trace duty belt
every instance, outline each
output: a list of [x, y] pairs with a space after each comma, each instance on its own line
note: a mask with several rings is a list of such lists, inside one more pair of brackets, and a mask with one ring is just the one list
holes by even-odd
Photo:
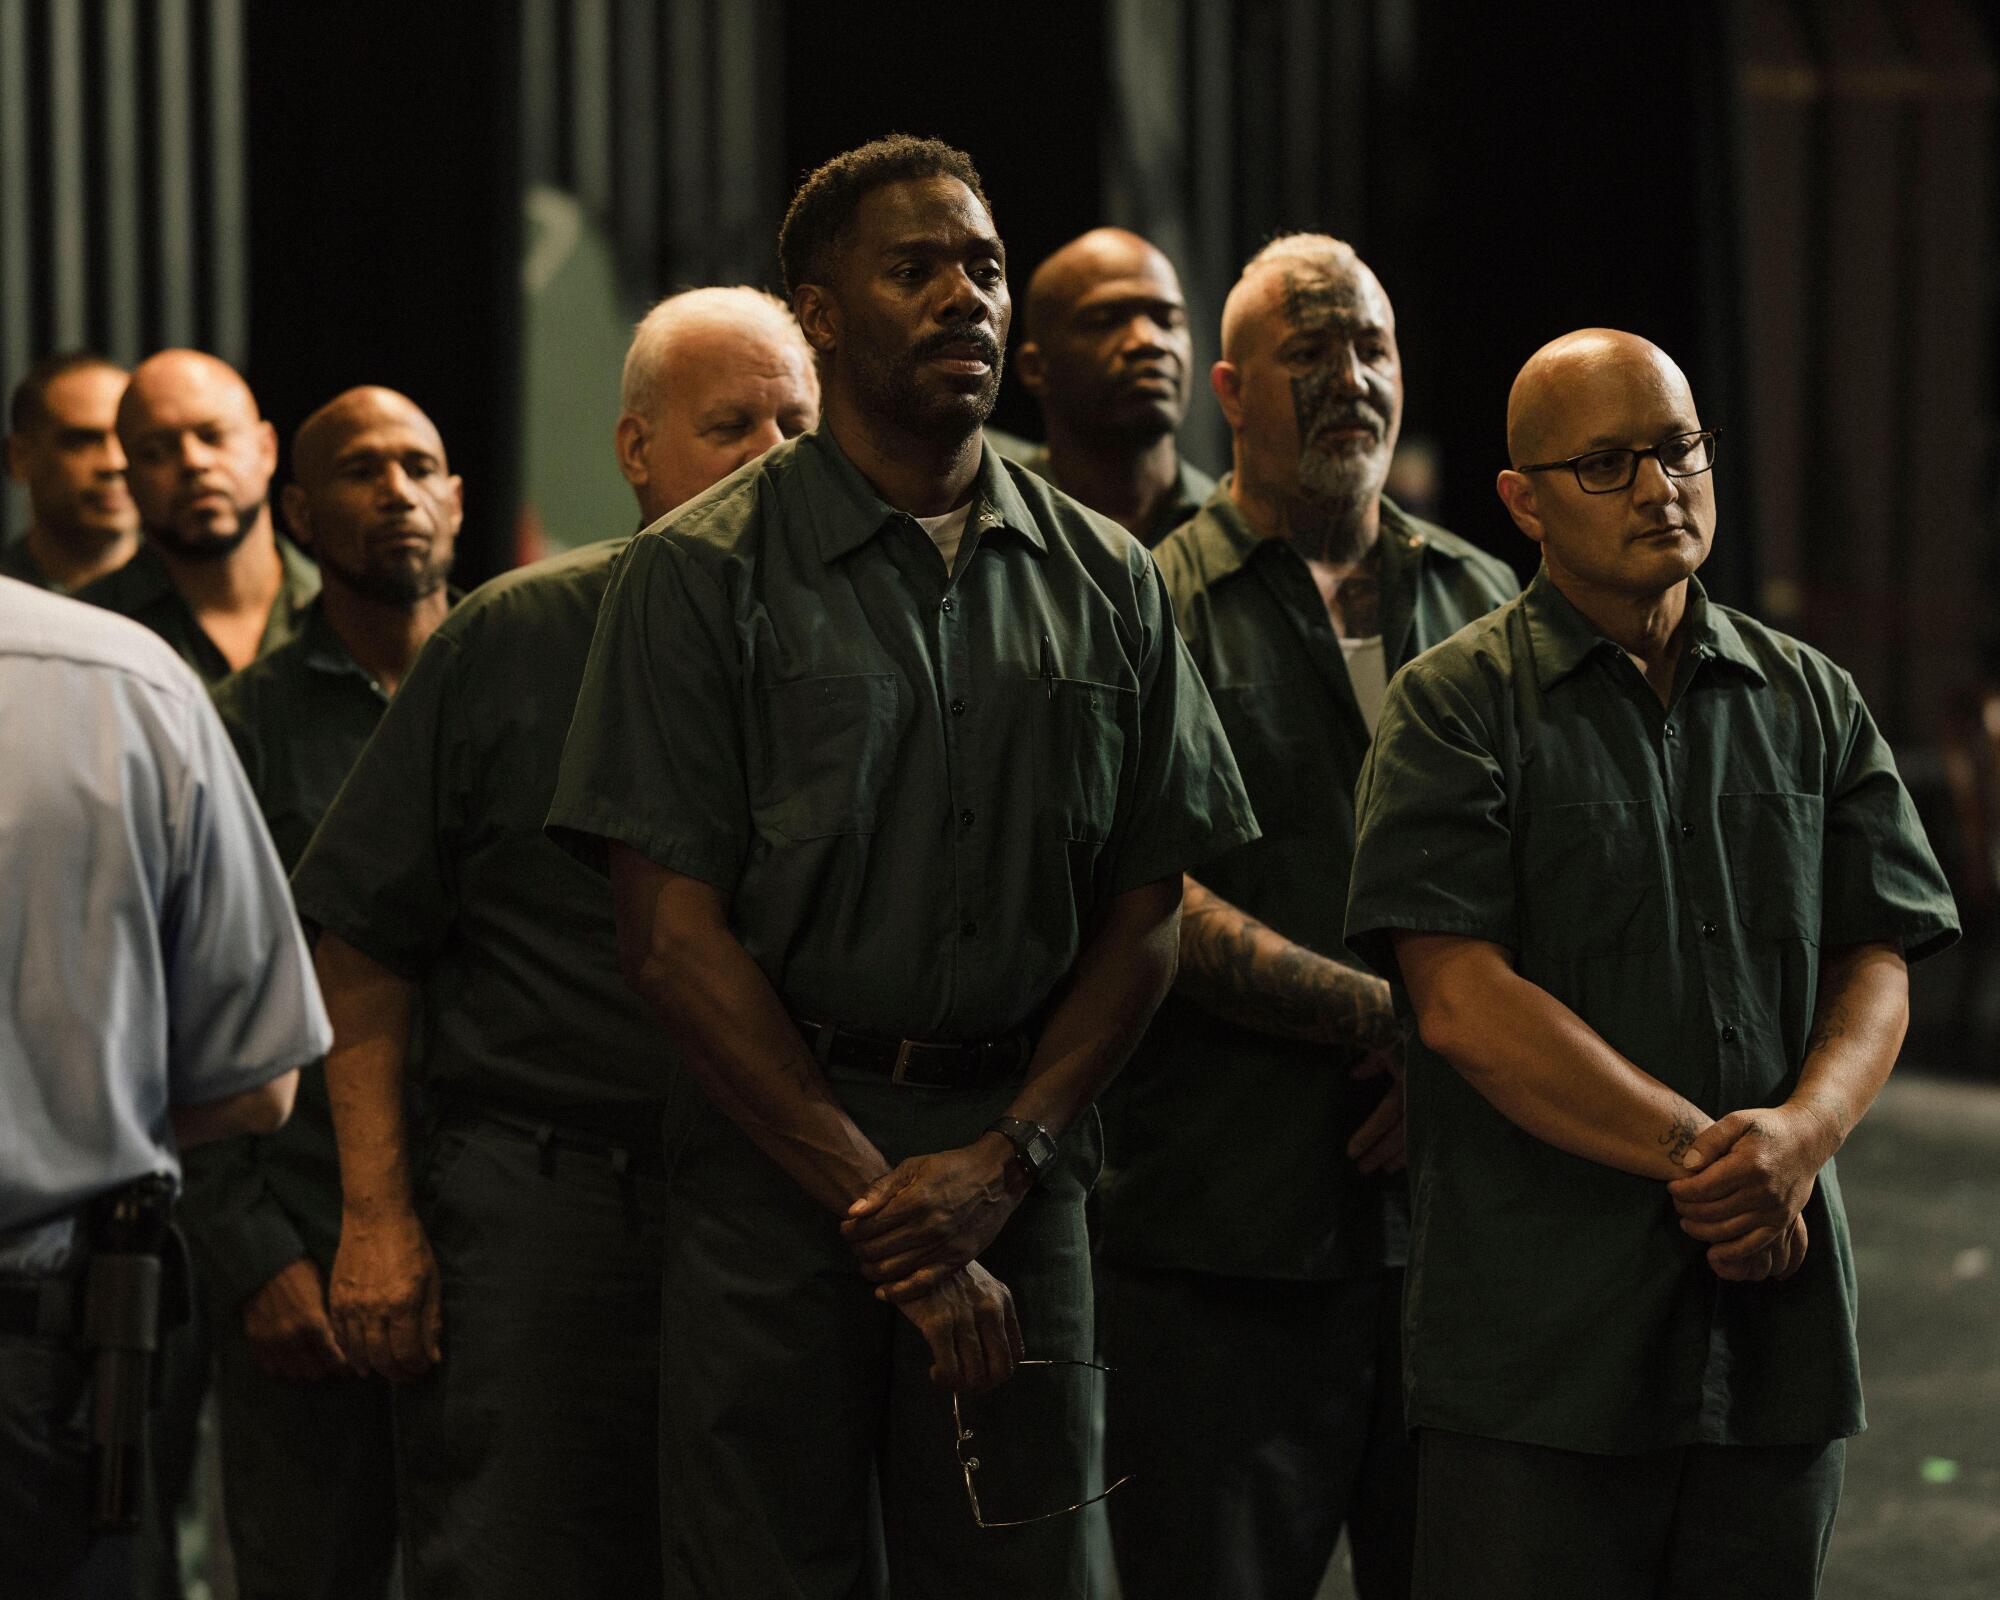
[[804, 1040], [821, 1065], [877, 1073], [900, 1085], [930, 1088], [963, 1088], [1002, 1082], [1023, 1074], [1033, 1049], [1029, 1035], [1019, 1030], [993, 1040], [951, 1043], [897, 1039], [795, 1018]]

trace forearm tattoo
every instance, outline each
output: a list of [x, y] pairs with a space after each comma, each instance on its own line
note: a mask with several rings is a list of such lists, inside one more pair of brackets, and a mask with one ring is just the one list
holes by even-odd
[[1178, 987], [1205, 1009], [1225, 1020], [1262, 1033], [1351, 1046], [1357, 1055], [1396, 1044], [1402, 1035], [1382, 981], [1290, 943], [1241, 911], [1203, 891], [1183, 910]]
[[1679, 1166], [1698, 1136], [1699, 1130], [1690, 1111], [1684, 1105], [1676, 1113], [1673, 1121], [1658, 1137], [1658, 1142], [1674, 1165]]

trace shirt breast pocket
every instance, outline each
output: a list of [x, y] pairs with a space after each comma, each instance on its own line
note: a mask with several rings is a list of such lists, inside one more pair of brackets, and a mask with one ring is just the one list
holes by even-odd
[[1136, 716], [1137, 693], [1131, 688], [1080, 679], [1046, 678], [1035, 682], [1032, 694], [1041, 701], [1041, 736], [1036, 742], [1040, 764], [1037, 787], [1044, 811], [1065, 840], [1101, 844], [1110, 838], [1115, 823], [1128, 727]]
[[1523, 946], [1568, 959], [1662, 946], [1668, 937], [1653, 804], [1649, 800], [1561, 804], [1524, 811], [1515, 820], [1521, 843], [1521, 880], [1526, 910]]
[[764, 747], [753, 769], [751, 808], [759, 834], [789, 842], [874, 832], [909, 710], [900, 678], [893, 672], [812, 677], [768, 685], [760, 691], [759, 724]]
[[1723, 793], [1717, 797], [1718, 821], [1730, 869], [1731, 891], [1738, 919], [1753, 936], [1778, 940], [1801, 939], [1817, 944], [1820, 939], [1824, 806], [1821, 796], [1794, 792]]

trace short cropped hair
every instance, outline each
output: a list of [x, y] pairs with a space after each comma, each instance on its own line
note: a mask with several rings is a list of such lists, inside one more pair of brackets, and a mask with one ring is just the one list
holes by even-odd
[[1237, 281], [1225, 299], [1221, 329], [1223, 360], [1235, 361], [1245, 317], [1252, 302], [1251, 283], [1268, 270], [1292, 266], [1327, 275], [1347, 274], [1366, 267], [1351, 244], [1324, 233], [1297, 232], [1273, 237], [1245, 263]]
[[74, 371], [101, 368], [124, 374], [126, 369], [103, 355], [87, 350], [75, 350], [51, 355], [34, 364], [12, 390], [9, 408], [9, 427], [14, 434], [25, 434], [47, 419], [46, 400], [47, 389], [58, 379]]
[[713, 286], [684, 290], [658, 301], [637, 324], [622, 369], [620, 410], [651, 420], [662, 405], [666, 357], [680, 331], [692, 322], [714, 320], [766, 323], [771, 330], [798, 339], [803, 350], [805, 341], [787, 304], [769, 291], [748, 286]]
[[938, 139], [892, 134], [834, 157], [809, 174], [794, 195], [779, 234], [779, 256], [787, 293], [793, 295], [806, 283], [824, 282], [831, 265], [829, 258], [863, 198], [876, 189], [892, 183], [943, 177], [956, 179], [970, 189], [990, 215], [992, 209], [970, 156]]
[[1295, 232], [1274, 237], [1246, 262], [1240, 277], [1249, 277], [1253, 271], [1272, 266], [1294, 264], [1323, 271], [1352, 270], [1360, 261], [1352, 244], [1323, 233]]

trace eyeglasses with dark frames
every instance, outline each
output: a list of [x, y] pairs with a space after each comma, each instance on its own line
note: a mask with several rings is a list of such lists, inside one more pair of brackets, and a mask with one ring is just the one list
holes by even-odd
[[[951, 1403], [955, 1452], [963, 1475], [965, 1487], [975, 1525], [982, 1530], [1018, 1527], [1073, 1514], [1105, 1498], [1131, 1480], [1132, 1474], [1123, 1475], [1097, 1493], [1069, 1506], [1027, 1517], [999, 1520], [989, 1519], [982, 1513], [974, 1477], [981, 1465], [980, 1457], [968, 1453], [968, 1446], [975, 1436], [964, 1424], [958, 1395], [954, 1392]], [[1095, 1362], [1071, 1359], [1025, 1358], [1016, 1363], [1016, 1367], [1071, 1367], [1109, 1374], [1113, 1369]]]
[[1708, 429], [1676, 436], [1644, 449], [1609, 448], [1590, 451], [1557, 461], [1523, 465], [1514, 469], [1525, 474], [1569, 469], [1583, 492], [1593, 494], [1615, 493], [1628, 489], [1636, 479], [1639, 461], [1649, 457], [1657, 460], [1663, 472], [1671, 478], [1699, 476], [1713, 468], [1720, 429]]

